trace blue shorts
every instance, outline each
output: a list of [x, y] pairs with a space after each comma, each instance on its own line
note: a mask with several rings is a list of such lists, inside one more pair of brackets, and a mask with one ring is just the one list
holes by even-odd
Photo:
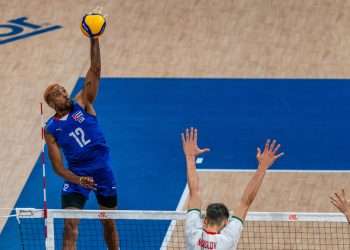
[[[97, 196], [99, 201], [101, 197], [117, 197], [116, 182], [112, 170], [110, 166], [109, 160], [105, 160], [97, 161], [91, 164], [87, 164], [83, 166], [70, 167], [70, 170], [75, 174], [79, 176], [87, 176], [92, 177], [97, 185], [94, 191], [96, 196]], [[63, 185], [62, 192], [61, 191], [62, 197], [73, 193], [75, 194], [79, 194], [86, 200], [88, 199], [89, 193], [93, 190], [85, 188], [78, 184], [73, 183], [66, 180]]]

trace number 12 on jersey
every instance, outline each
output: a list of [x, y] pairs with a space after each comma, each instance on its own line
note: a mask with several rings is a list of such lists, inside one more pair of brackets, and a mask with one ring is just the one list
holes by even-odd
[[86, 140], [85, 138], [85, 134], [83, 129], [79, 127], [77, 128], [73, 131], [74, 132], [69, 133], [69, 136], [73, 137], [81, 148], [82, 148], [91, 142], [91, 140], [90, 139]]

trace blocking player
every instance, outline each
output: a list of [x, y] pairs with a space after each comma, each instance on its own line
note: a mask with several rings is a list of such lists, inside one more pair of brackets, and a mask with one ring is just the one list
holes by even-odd
[[[83, 209], [85, 203], [88, 198], [90, 191], [94, 191], [100, 208], [104, 210], [116, 209], [117, 205], [117, 200], [116, 185], [112, 170], [110, 163], [110, 153], [104, 136], [99, 126], [93, 104], [99, 88], [101, 69], [101, 62], [99, 42], [98, 38], [92, 38], [90, 44], [91, 64], [86, 76], [84, 85], [81, 91], [76, 95], [74, 99], [70, 99], [67, 92], [64, 87], [58, 84], [53, 84], [47, 87], [44, 94], [44, 98], [47, 104], [56, 111], [55, 115], [48, 120], [45, 130], [45, 137], [48, 147], [49, 155], [55, 172], [64, 179], [64, 183], [61, 194], [62, 209]], [[78, 235], [78, 226], [79, 220], [75, 219], [66, 219], [64, 223], [64, 235], [63, 250], [72, 250], [76, 249], [76, 242]], [[104, 229], [104, 237], [109, 250], [114, 250], [119, 249], [119, 239], [114, 220], [103, 220], [102, 221]], [[68, 163], [68, 168], [64, 167], [61, 155], [61, 149]]]
[[189, 190], [188, 213], [187, 213], [185, 230], [187, 250], [212, 249], [229, 250], [236, 249], [248, 210], [255, 198], [264, 178], [266, 171], [277, 159], [281, 157], [284, 153], [277, 153], [280, 146], [276, 144], [276, 140], [271, 141], [267, 140], [263, 153], [258, 147], [257, 152], [258, 168], [246, 187], [242, 197], [238, 206], [235, 210], [235, 215], [229, 219], [229, 210], [223, 203], [214, 203], [207, 206], [205, 220], [202, 222], [200, 213], [202, 204], [200, 195], [198, 174], [196, 172], [196, 157], [203, 153], [208, 152], [209, 148], [200, 149], [197, 144], [197, 129], [192, 128], [187, 130], [181, 135], [183, 148], [186, 160], [187, 172], [187, 179]]

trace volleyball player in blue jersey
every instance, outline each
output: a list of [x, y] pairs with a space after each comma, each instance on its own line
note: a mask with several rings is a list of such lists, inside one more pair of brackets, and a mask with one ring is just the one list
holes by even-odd
[[[58, 84], [53, 84], [48, 87], [44, 94], [44, 98], [47, 104], [55, 110], [56, 114], [48, 120], [45, 130], [45, 137], [48, 147], [49, 155], [55, 172], [65, 180], [62, 190], [61, 199], [63, 209], [82, 209], [92, 189], [95, 193], [96, 197], [101, 209], [116, 209], [117, 203], [116, 185], [110, 164], [109, 149], [103, 134], [100, 130], [93, 105], [95, 99], [98, 91], [101, 71], [101, 61], [99, 43], [98, 37], [91, 40], [91, 65], [87, 73], [84, 86], [74, 99], [70, 99], [65, 88]], [[64, 225], [64, 243], [63, 250], [69, 250], [76, 249], [76, 242], [78, 235], [78, 226], [79, 220], [75, 219], [66, 219]], [[119, 239], [115, 224], [113, 220], [101, 220], [103, 224], [105, 240], [110, 250], [114, 250], [119, 248]], [[61, 149], [68, 163], [68, 168], [65, 168], [61, 156]]]

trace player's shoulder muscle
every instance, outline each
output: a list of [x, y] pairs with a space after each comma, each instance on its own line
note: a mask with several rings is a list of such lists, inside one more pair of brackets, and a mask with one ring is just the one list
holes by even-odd
[[75, 98], [75, 102], [86, 112], [92, 115], [96, 116], [96, 112], [92, 104], [93, 103], [87, 102], [89, 101], [84, 100], [83, 93], [81, 90], [76, 96]]

